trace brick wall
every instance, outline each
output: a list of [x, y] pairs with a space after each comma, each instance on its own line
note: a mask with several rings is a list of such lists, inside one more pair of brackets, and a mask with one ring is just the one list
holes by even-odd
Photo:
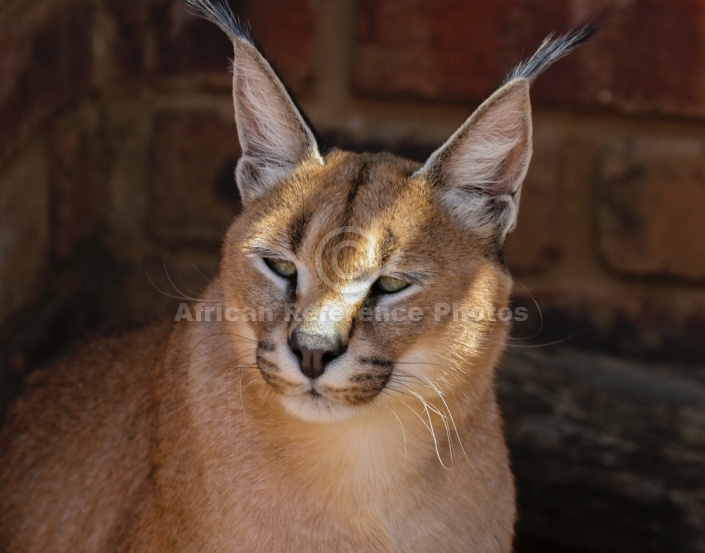
[[[608, 26], [592, 43], [547, 71], [533, 88], [535, 155], [524, 189], [518, 230], [508, 240], [507, 259], [517, 279], [516, 301], [533, 309], [529, 322], [515, 332], [533, 345], [565, 340], [573, 347], [668, 363], [705, 361], [705, 60], [705, 3], [698, 0], [492, 0], [357, 0], [243, 0], [231, 2], [292, 89], [325, 140], [354, 149], [388, 149], [421, 160], [446, 139], [513, 65], [530, 54], [549, 31], [561, 31], [609, 8]], [[189, 14], [177, 0], [11, 0], [0, 5], [0, 338], [1, 399], [11, 396], [25, 372], [71, 340], [109, 324], [122, 326], [174, 312], [175, 297], [195, 295], [217, 268], [220, 235], [240, 206], [231, 172], [239, 154], [230, 96], [229, 43], [215, 27]]]

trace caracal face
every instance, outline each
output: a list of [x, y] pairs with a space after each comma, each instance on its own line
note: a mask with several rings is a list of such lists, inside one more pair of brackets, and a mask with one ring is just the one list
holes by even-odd
[[[252, 315], [246, 323], [257, 348], [250, 353], [262, 377], [291, 413], [308, 420], [328, 421], [363, 414], [417, 394], [435, 397], [470, 390], [484, 374], [472, 370], [476, 360], [480, 364], [500, 344], [506, 323], [491, 315], [492, 307], [506, 306], [510, 282], [493, 239], [473, 233], [456, 222], [416, 163], [385, 154], [356, 154], [334, 150], [319, 163], [307, 164], [270, 193], [252, 203], [231, 228], [226, 239], [221, 281], [227, 291], [228, 304]], [[313, 350], [324, 349], [321, 367], [305, 373], [303, 356], [293, 340], [297, 337]], [[232, 322], [234, 335], [240, 333], [243, 322]]]

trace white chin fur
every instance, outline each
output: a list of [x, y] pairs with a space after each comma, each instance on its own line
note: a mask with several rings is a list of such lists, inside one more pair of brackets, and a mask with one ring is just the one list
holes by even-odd
[[283, 405], [287, 412], [296, 417], [307, 422], [328, 423], [338, 422], [351, 419], [359, 413], [360, 407], [351, 406], [332, 401], [324, 397], [312, 397], [308, 395], [296, 395], [294, 396], [280, 396]]

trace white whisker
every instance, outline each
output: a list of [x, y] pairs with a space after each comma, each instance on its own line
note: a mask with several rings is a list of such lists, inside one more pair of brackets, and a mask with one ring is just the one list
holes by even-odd
[[445, 406], [447, 414], [450, 419], [454, 429], [457, 438], [461, 449], [467, 460], [468, 458], [467, 452], [464, 447], [456, 424], [450, 408], [448, 404], [445, 399], [444, 395], [438, 387], [429, 379], [427, 379], [428, 384], [435, 390], [438, 395]]
[[[421, 402], [423, 406], [428, 419], [428, 425], [427, 427], [430, 432], [433, 439], [435, 451], [441, 465], [445, 470], [451, 470], [443, 462], [434, 428], [432, 419], [431, 415], [431, 411], [428, 404], [422, 396], [413, 392], [412, 392]], [[434, 409], [435, 413], [438, 411]]]

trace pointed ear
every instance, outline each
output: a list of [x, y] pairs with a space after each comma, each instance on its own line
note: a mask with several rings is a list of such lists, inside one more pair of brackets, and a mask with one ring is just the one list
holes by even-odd
[[299, 163], [309, 160], [323, 163], [314, 134], [280, 80], [270, 65], [249, 40], [241, 37], [233, 37], [235, 53], [233, 87], [233, 96], [239, 141], [243, 152], [236, 169], [236, 178], [241, 195], [245, 204], [275, 186], [294, 171]]
[[531, 112], [529, 97], [529, 80], [519, 77], [507, 83], [486, 100], [444, 145], [432, 154], [422, 169], [437, 186], [443, 202], [460, 223], [479, 234], [496, 237], [500, 245], [516, 223], [521, 185], [527, 171], [532, 151], [531, 137], [532, 133]]

